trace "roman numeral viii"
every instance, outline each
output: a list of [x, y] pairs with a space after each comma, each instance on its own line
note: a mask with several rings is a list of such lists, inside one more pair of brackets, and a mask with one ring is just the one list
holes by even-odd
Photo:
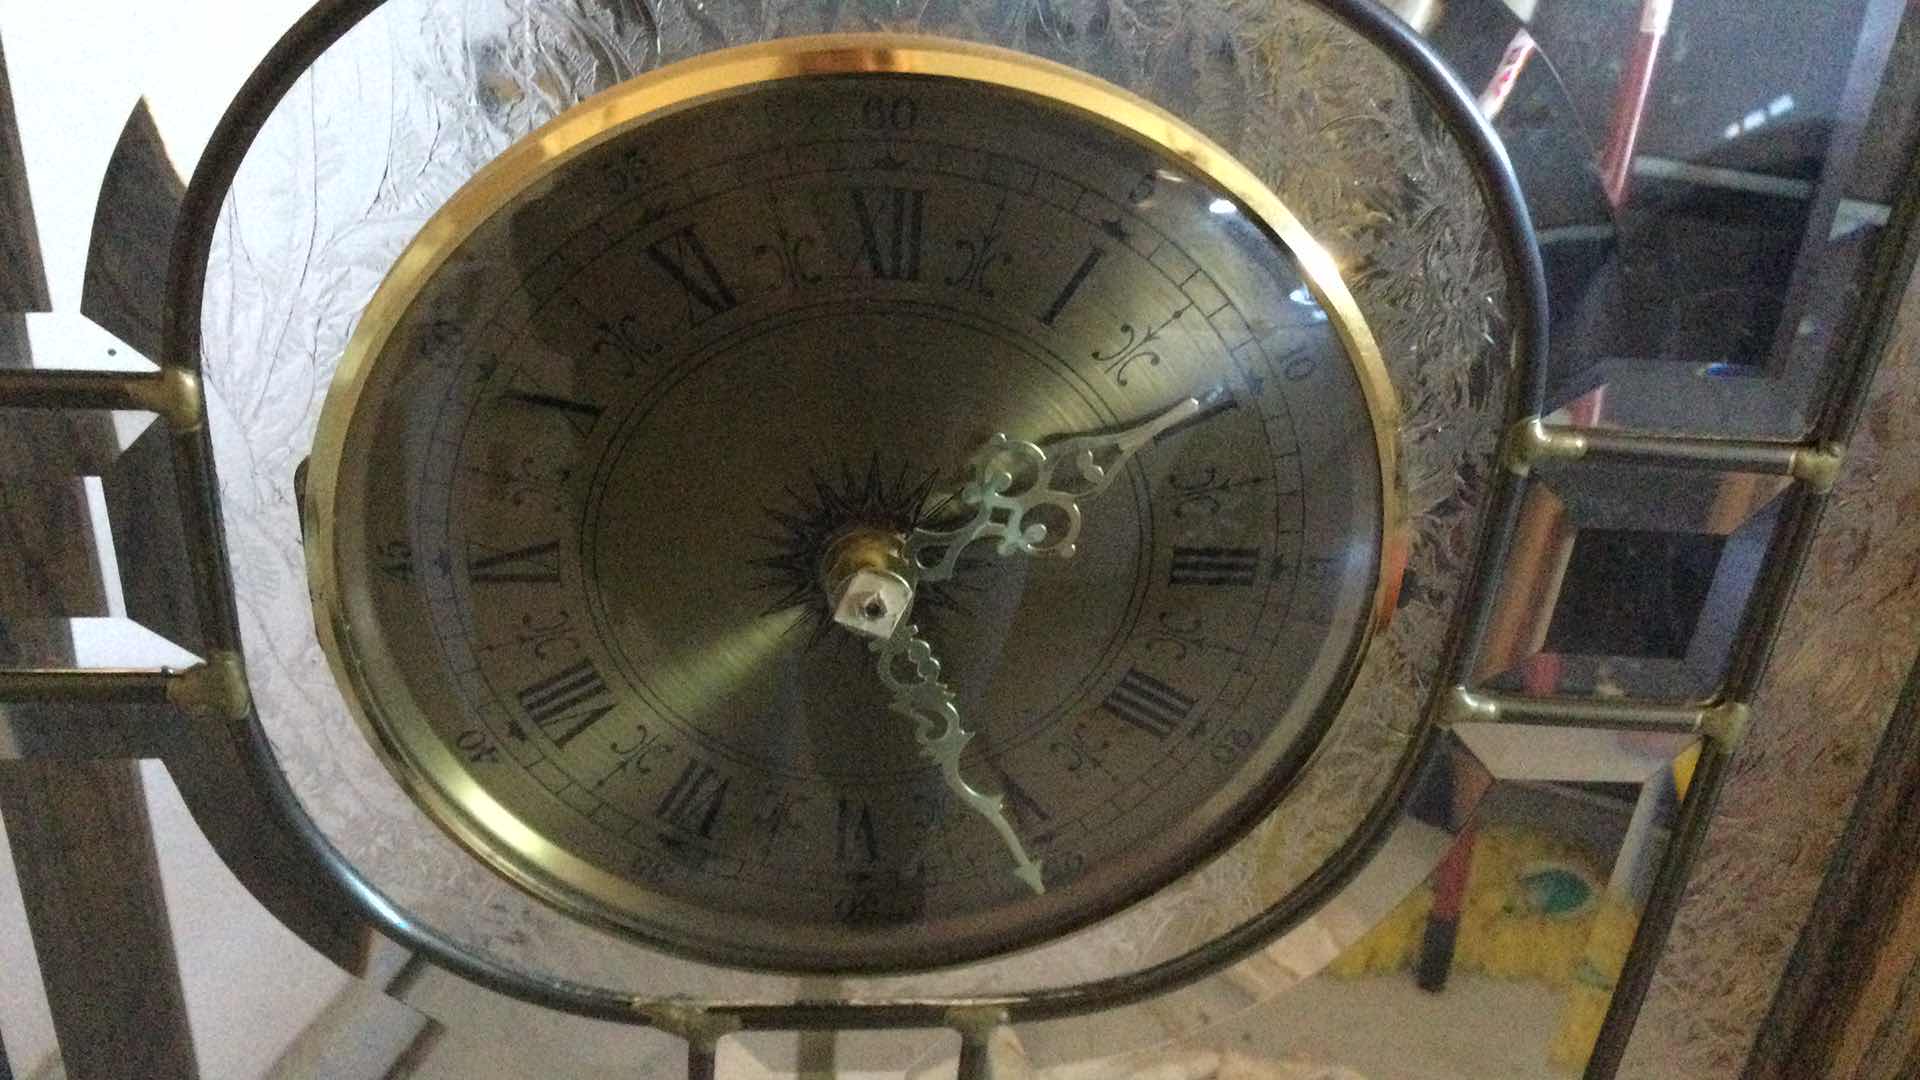
[[1102, 708], [1131, 725], [1157, 738], [1165, 738], [1182, 725], [1196, 704], [1195, 700], [1165, 683], [1136, 669], [1131, 669], [1103, 702]]
[[647, 247], [649, 257], [683, 289], [688, 300], [689, 322], [696, 325], [738, 306], [738, 299], [721, 275], [714, 261], [692, 226], [687, 226]]
[[924, 230], [925, 190], [889, 187], [868, 189], [855, 188], [849, 192], [860, 229], [865, 257], [872, 276], [882, 280], [919, 280]]
[[1260, 552], [1257, 548], [1187, 547], [1175, 546], [1169, 573], [1169, 584], [1177, 586], [1252, 586], [1259, 577]]
[[561, 748], [614, 709], [615, 704], [602, 677], [588, 660], [582, 660], [518, 691], [517, 698], [529, 718]]
[[656, 814], [669, 824], [707, 838], [711, 837], [731, 781], [703, 762], [695, 760], [688, 763], [656, 808]]

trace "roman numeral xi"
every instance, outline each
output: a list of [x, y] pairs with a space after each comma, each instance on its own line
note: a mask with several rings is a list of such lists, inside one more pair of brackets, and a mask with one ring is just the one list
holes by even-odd
[[738, 306], [738, 298], [724, 279], [710, 254], [691, 225], [649, 245], [647, 252], [652, 261], [681, 287], [687, 298], [690, 324], [696, 325]]

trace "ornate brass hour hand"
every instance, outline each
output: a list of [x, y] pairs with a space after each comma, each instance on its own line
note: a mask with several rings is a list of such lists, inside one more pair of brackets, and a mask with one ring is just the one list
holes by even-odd
[[919, 584], [950, 579], [965, 547], [980, 539], [997, 539], [1000, 555], [1073, 556], [1081, 525], [1080, 503], [1104, 490], [1138, 450], [1164, 431], [1199, 412], [1199, 400], [1189, 397], [1145, 421], [1117, 432], [1056, 437], [1042, 446], [995, 434], [969, 461], [969, 479], [957, 498], [974, 511], [971, 520], [952, 529], [917, 529], [903, 539], [868, 528], [849, 531], [828, 550], [824, 575], [834, 622], [870, 640], [882, 681], [892, 695], [891, 710], [914, 721], [920, 752], [939, 766], [950, 790], [996, 829], [1015, 860], [1015, 874], [1037, 894], [1044, 893], [1041, 862], [1030, 856], [1006, 814], [1002, 796], [983, 793], [969, 784], [961, 773], [960, 755], [974, 734], [962, 724], [952, 691], [940, 680], [941, 665], [915, 626], [907, 621]]
[[1134, 453], [1164, 431], [1199, 412], [1201, 403], [1191, 396], [1147, 420], [1118, 432], [1057, 437], [1042, 445], [1013, 439], [996, 433], [969, 461], [969, 478], [957, 499], [973, 511], [972, 519], [952, 529], [917, 529], [905, 539], [909, 577], [917, 582], [938, 582], [952, 577], [965, 547], [980, 539], [998, 539], [998, 554], [1072, 557], [1081, 526], [1081, 502], [1096, 495], [1111, 483]]
[[955, 703], [955, 694], [940, 680], [940, 662], [933, 656], [930, 644], [918, 635], [917, 626], [902, 624], [891, 637], [871, 640], [869, 647], [877, 654], [880, 679], [892, 694], [891, 710], [914, 721], [916, 738], [922, 754], [939, 766], [949, 789], [974, 811], [992, 824], [1010, 851], [1016, 864], [1013, 872], [1037, 894], [1045, 893], [1041, 862], [1030, 856], [1005, 813], [1003, 796], [983, 793], [970, 785], [961, 774], [960, 756], [974, 734], [963, 725]]

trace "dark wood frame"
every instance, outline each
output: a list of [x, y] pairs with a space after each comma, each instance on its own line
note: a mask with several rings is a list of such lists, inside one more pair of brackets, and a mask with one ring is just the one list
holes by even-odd
[[1920, 1075], [1920, 812], [1920, 665], [1918, 661], [1909, 673], [1813, 906], [1743, 1073], [1750, 1080], [1798, 1080], [1809, 1077], [1895, 1080]]

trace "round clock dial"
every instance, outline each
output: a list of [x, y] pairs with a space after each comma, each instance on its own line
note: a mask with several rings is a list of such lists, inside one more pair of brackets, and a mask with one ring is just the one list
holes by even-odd
[[1371, 340], [1326, 258], [1252, 176], [1170, 116], [1088, 77], [1010, 53], [919, 38], [831, 37], [723, 52], [637, 80], [577, 107], [486, 169], [432, 221], [373, 300], [327, 402], [307, 490], [309, 557], [323, 642], [358, 713], [395, 771], [435, 818], [505, 875], [578, 916], [705, 959], [781, 969], [882, 971], [970, 960], [1066, 932], [1140, 898], [1238, 836], [1307, 764], [1390, 597], [1394, 551], [1391, 394]]

